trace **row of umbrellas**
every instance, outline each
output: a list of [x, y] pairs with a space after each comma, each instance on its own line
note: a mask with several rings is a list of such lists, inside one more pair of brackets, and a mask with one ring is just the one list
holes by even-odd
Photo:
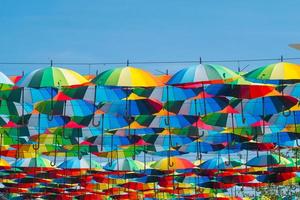
[[245, 74], [240, 74], [220, 65], [202, 64], [182, 69], [173, 75], [156, 76], [144, 70], [130, 66], [111, 69], [94, 76], [83, 76], [71, 70], [52, 66], [35, 70], [23, 76], [9, 78], [0, 72], [0, 191], [7, 197], [13, 199], [39, 198], [44, 199], [76, 198], [81, 199], [198, 199], [231, 199], [258, 198], [259, 188], [278, 186], [278, 197], [282, 188], [292, 188], [296, 191], [300, 180], [298, 155], [300, 119], [299, 99], [300, 66], [296, 64], [280, 62], [255, 69]]

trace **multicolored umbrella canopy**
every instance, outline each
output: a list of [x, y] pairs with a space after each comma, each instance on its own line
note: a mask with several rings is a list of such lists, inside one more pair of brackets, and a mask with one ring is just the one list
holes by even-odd
[[[193, 163], [192, 163], [188, 160], [183, 158], [177, 157], [170, 157], [170, 160], [169, 160], [166, 158], [160, 160], [152, 164], [151, 167], [158, 170], [171, 170], [188, 169], [193, 168], [195, 167]], [[172, 163], [171, 164], [171, 166], [170, 166], [168, 162]]]
[[275, 154], [269, 154], [265, 155], [261, 155], [257, 157], [255, 157], [250, 160], [246, 163], [246, 165], [251, 166], [257, 166], [261, 167], [270, 166], [283, 165], [287, 165], [291, 163], [289, 160], [282, 156], [279, 156]]
[[155, 77], [150, 73], [141, 69], [132, 67], [131, 66], [127, 66], [127, 67], [111, 69], [103, 72], [94, 78], [91, 82], [97, 85], [108, 86], [132, 87], [154, 87], [162, 85], [162, 83], [159, 83]]
[[235, 72], [227, 68], [220, 65], [213, 64], [202, 64], [198, 65], [183, 69], [174, 74], [167, 84], [170, 85], [181, 86], [190, 87], [194, 87], [198, 86], [203, 83], [207, 84], [216, 83], [222, 83], [226, 80], [231, 80], [240, 76], [235, 73]]
[[244, 75], [247, 79], [254, 80], [262, 80], [260, 81], [275, 83], [279, 81], [287, 83], [290, 82], [296, 82], [299, 80], [300, 74], [300, 65], [292, 63], [282, 62], [278, 63], [276, 63], [260, 67], [251, 71]]
[[17, 86], [24, 87], [38, 88], [45, 87], [58, 87], [65, 86], [80, 85], [84, 84], [88, 82], [85, 78], [76, 72], [73, 71], [68, 69], [58, 67], [54, 67], [50, 66], [52, 67], [41, 68], [33, 71], [23, 77], [22, 78], [22, 79], [18, 81]]
[[110, 163], [107, 163], [105, 167], [104, 165], [104, 169], [112, 171], [127, 171], [129, 172], [143, 170], [145, 166], [144, 165], [142, 162], [135, 160], [134, 160], [131, 158], [123, 158], [125, 159], [114, 160]]

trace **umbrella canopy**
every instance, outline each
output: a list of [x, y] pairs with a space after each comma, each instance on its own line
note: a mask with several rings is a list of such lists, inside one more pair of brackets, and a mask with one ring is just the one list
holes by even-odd
[[170, 85], [189, 87], [197, 87], [201, 84], [203, 83], [207, 84], [216, 83], [222, 83], [226, 80], [231, 80], [240, 76], [235, 73], [235, 72], [225, 67], [220, 65], [210, 64], [199, 64], [201, 65], [192, 66], [188, 68], [183, 69], [174, 74], [167, 84]]
[[63, 101], [55, 101], [49, 100], [40, 102], [35, 105], [35, 109], [39, 112], [43, 114], [62, 115], [65, 113], [66, 116], [86, 116], [94, 114], [95, 106], [89, 102], [88, 102], [84, 100], [76, 99], [74, 100], [70, 100], [66, 101], [66, 103]]
[[[244, 108], [243, 109], [245, 113], [249, 113], [253, 115], [270, 115], [285, 111], [291, 108], [297, 104], [298, 100], [296, 98], [289, 96], [285, 96], [280, 95], [276, 96], [272, 96], [262, 97], [250, 100], [246, 100], [242, 103], [244, 104]], [[242, 108], [241, 109], [241, 104], [240, 104], [235, 108], [240, 111]]]
[[260, 81], [275, 83], [280, 81], [285, 83], [298, 81], [300, 76], [300, 65], [291, 63], [283, 62], [279, 62], [281, 63], [277, 63], [264, 66], [258, 68], [251, 71], [244, 75], [246, 79], [257, 80], [262, 80]]
[[18, 81], [17, 86], [24, 87], [40, 88], [43, 87], [56, 87], [65, 86], [80, 85], [84, 84], [88, 82], [89, 81], [76, 72], [68, 69], [58, 67], [54, 67], [50, 66], [52, 67], [41, 68], [33, 71], [29, 73], [23, 77]]
[[165, 103], [164, 108], [165, 108], [170, 112], [178, 114], [193, 115], [200, 116], [198, 115], [203, 115], [206, 113], [211, 113], [222, 110], [223, 109], [227, 106], [229, 102], [227, 98], [223, 97], [214, 97], [212, 98], [198, 99], [182, 101], [169, 101]]
[[253, 83], [244, 79], [245, 78], [238, 78], [238, 79], [229, 83], [223, 84], [214, 84], [207, 86], [206, 91], [209, 95], [210, 94], [217, 96], [227, 96], [245, 99], [251, 99], [261, 97], [266, 95], [270, 93], [275, 89], [275, 85], [269, 85], [263, 84]]
[[278, 156], [277, 154], [269, 154], [265, 155], [261, 155], [257, 157], [255, 157], [250, 160], [246, 163], [246, 165], [251, 166], [255, 166], [259, 167], [270, 166], [282, 165], [286, 165], [292, 163], [289, 160], [282, 156]]
[[[193, 163], [192, 163], [188, 160], [183, 158], [175, 157], [170, 157], [168, 161], [168, 158], [164, 158], [151, 164], [151, 167], [158, 170], [171, 170], [186, 169], [193, 168], [195, 167]], [[170, 167], [168, 162], [170, 162], [172, 166], [171, 165]]]
[[162, 105], [159, 101], [148, 99], [141, 99], [137, 100], [117, 101], [116, 102], [108, 103], [104, 103], [100, 106], [100, 110], [104, 112], [104, 113], [121, 115], [125, 116], [132, 115], [132, 116], [139, 115], [150, 115], [158, 112], [162, 109]]
[[32, 158], [27, 158], [19, 159], [13, 163], [12, 162], [12, 166], [22, 168], [37, 168], [35, 167], [42, 168], [53, 168], [50, 164], [50, 160], [47, 159], [39, 156], [38, 157]]
[[91, 164], [86, 160], [83, 158], [82, 157], [79, 161], [78, 157], [74, 157], [76, 158], [70, 158], [66, 160], [60, 164], [59, 163], [58, 168], [65, 169], [98, 169], [102, 169], [101, 164], [95, 161], [92, 161]]
[[155, 77], [150, 73], [141, 69], [132, 67], [130, 66], [126, 66], [128, 67], [110, 69], [101, 73], [92, 80], [92, 84], [93, 83], [97, 85], [108, 86], [133, 87], [155, 87], [163, 84], [159, 83]]
[[216, 158], [212, 158], [207, 160], [198, 166], [202, 169], [209, 169], [214, 170], [223, 169], [227, 169], [241, 166], [243, 164], [242, 161], [234, 159], [228, 160], [228, 159], [224, 157], [219, 156]]
[[144, 168], [144, 164], [142, 162], [135, 160], [134, 160], [131, 158], [126, 158], [122, 159], [114, 160], [110, 163], [106, 164], [106, 167], [105, 165], [104, 169], [112, 171], [136, 171], [143, 170]]

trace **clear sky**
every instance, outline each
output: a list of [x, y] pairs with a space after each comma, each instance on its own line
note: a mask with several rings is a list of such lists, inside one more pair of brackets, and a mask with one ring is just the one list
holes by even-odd
[[[198, 60], [200, 56], [205, 60], [264, 58], [284, 57], [300, 57], [300, 52], [286, 46], [290, 43], [300, 42], [300, 1], [284, 0], [251, 0], [247, 1], [235, 0], [143, 0], [35, 0], [0, 0], [0, 62], [48, 62], [52, 59], [56, 62], [122, 62], [127, 60], [134, 61], [164, 61], [187, 60]], [[0, 64], [0, 70], [10, 75], [20, 73], [22, 69], [27, 72], [35, 68], [44, 66], [24, 65], [6, 65]], [[182, 64], [172, 65], [153, 64], [137, 66], [153, 71], [157, 69], [163, 70], [167, 68], [174, 71], [187, 65]], [[88, 66], [71, 67], [82, 73], [88, 73]], [[91, 71], [98, 69], [102, 70], [113, 66], [92, 66]], [[237, 63], [220, 63], [236, 70]], [[253, 68], [259, 64], [250, 63]], [[249, 63], [241, 63], [242, 66]]]

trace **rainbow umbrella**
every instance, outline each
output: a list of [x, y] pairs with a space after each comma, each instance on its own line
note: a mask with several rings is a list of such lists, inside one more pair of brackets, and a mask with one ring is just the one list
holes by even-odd
[[[151, 164], [151, 167], [158, 170], [164, 170], [162, 171], [171, 170], [186, 169], [193, 168], [196, 166], [188, 160], [183, 158], [177, 157], [171, 157], [169, 158], [164, 158]], [[168, 163], [169, 162], [171, 163]]]
[[212, 97], [214, 98], [209, 98], [197, 99], [182, 101], [168, 101], [164, 106], [168, 111], [174, 113], [178, 114], [193, 115], [199, 116], [200, 115], [204, 115], [208, 113], [212, 113], [223, 109], [228, 105], [229, 101], [224, 97]]
[[187, 152], [189, 153], [193, 152], [193, 153], [197, 152], [204, 153], [215, 151], [218, 151], [224, 148], [225, 146], [222, 144], [211, 144], [203, 141], [199, 139], [197, 140], [187, 144], [182, 145], [179, 149], [179, 151]]
[[197, 96], [202, 90], [202, 88], [186, 88], [188, 89], [170, 86], [169, 85], [167, 90], [167, 87], [161, 87], [141, 88], [134, 88], [131, 92], [141, 97], [145, 97], [150, 99], [154, 99], [158, 100], [162, 102], [171, 101], [183, 101], [190, 98]]
[[222, 83], [226, 80], [240, 77], [236, 73], [229, 69], [220, 65], [210, 64], [200, 64], [198, 65], [189, 67], [181, 70], [174, 74], [171, 78], [167, 83], [169, 85], [181, 86], [190, 87], [197, 87], [201, 84]]
[[53, 115], [74, 116], [85, 116], [92, 115], [94, 112], [94, 105], [84, 100], [78, 100], [58, 101], [48, 100], [46, 101], [40, 102], [35, 105], [35, 109], [39, 112], [43, 114]]
[[292, 162], [282, 156], [278, 156], [277, 154], [266, 154], [264, 155], [260, 155], [257, 157], [255, 157], [250, 160], [246, 163], [247, 166], [262, 167], [269, 166], [286, 165], [290, 164]]
[[[190, 126], [195, 123], [198, 119], [197, 117], [193, 116], [183, 115], [179, 115], [169, 116], [169, 121], [167, 116], [163, 116], [145, 115], [140, 115], [135, 118], [135, 120], [136, 122], [141, 125], [146, 127], [155, 128], [166, 128], [170, 126], [172, 128], [183, 128], [189, 126]], [[168, 119], [169, 123], [168, 125], [167, 121]]]
[[289, 63], [285, 62], [281, 62], [279, 63], [271, 64], [257, 68], [245, 74], [244, 77], [251, 80], [258, 80], [262, 81], [266, 83], [279, 83], [277, 82], [284, 83], [291, 83], [296, 82], [299, 80], [300, 74], [300, 66], [297, 64]]
[[161, 146], [166, 147], [170, 145], [171, 146], [180, 146], [184, 144], [187, 144], [195, 140], [195, 138], [188, 137], [184, 136], [174, 135], [171, 136], [171, 140], [170, 142], [169, 138], [170, 140], [169, 135], [161, 135], [153, 134], [149, 134], [142, 137], [143, 138], [145, 142], [159, 146]]
[[119, 87], [109, 86], [97, 86], [96, 89], [96, 97], [95, 94], [95, 90], [94, 86], [81, 86], [77, 87], [65, 87], [61, 89], [62, 94], [67, 96], [73, 99], [84, 99], [89, 101], [93, 101], [95, 97], [95, 102], [109, 102], [118, 101], [127, 97], [128, 94], [125, 93], [127, 93], [125, 89]]
[[[260, 115], [262, 116], [275, 114], [280, 112], [284, 112], [288, 110], [294, 106], [299, 102], [296, 98], [289, 96], [285, 96], [279, 95], [277, 96], [268, 96], [254, 99], [250, 100], [245, 100], [244, 103], [244, 107], [243, 109], [245, 113], [248, 113], [254, 115]], [[237, 111], [242, 109], [240, 107], [236, 107]]]
[[226, 96], [239, 98], [246, 99], [251, 99], [261, 97], [266, 95], [270, 93], [275, 89], [275, 85], [270, 85], [254, 83], [248, 81], [241, 77], [229, 83], [223, 84], [214, 84], [207, 86], [206, 91], [209, 95], [210, 94], [217, 96]]
[[110, 69], [103, 72], [96, 76], [91, 82], [95, 84], [95, 85], [110, 86], [131, 87], [155, 87], [161, 85], [154, 76], [150, 73], [141, 69], [136, 68], [129, 66], [126, 67]]
[[249, 114], [245, 114], [243, 115], [239, 113], [234, 114], [230, 113], [210, 113], [202, 118], [203, 122], [209, 125], [224, 127], [246, 127], [260, 120], [258, 119], [260, 118], [251, 115]]
[[212, 158], [205, 161], [199, 165], [200, 170], [201, 169], [218, 170], [228, 169], [238, 167], [242, 165], [243, 164], [242, 161], [236, 159], [232, 159], [228, 160], [227, 158], [220, 156], [216, 157], [218, 158]]
[[50, 164], [50, 160], [47, 159], [39, 156], [38, 157], [32, 158], [24, 158], [16, 160], [15, 162], [10, 165], [12, 166], [22, 168], [53, 168]]
[[162, 109], [162, 104], [159, 102], [155, 100], [147, 99], [140, 99], [138, 100], [134, 100], [118, 101], [110, 103], [104, 103], [100, 106], [100, 110], [106, 113], [110, 114], [114, 114], [126, 116], [131, 115], [129, 116], [142, 115], [151, 115], [158, 112]]
[[45, 87], [58, 88], [62, 86], [67, 86], [80, 85], [84, 84], [88, 82], [85, 78], [76, 72], [68, 69], [57, 67], [56, 67], [50, 66], [52, 67], [41, 68], [33, 71], [29, 73], [24, 76], [17, 82], [17, 86], [21, 87], [25, 87], [38, 88]]
[[60, 164], [59, 163], [58, 168], [63, 169], [78, 169], [82, 170], [87, 169], [94, 169], [98, 170], [103, 168], [101, 166], [98, 162], [91, 160], [91, 163], [84, 159], [85, 158], [78, 159], [78, 157], [73, 157], [75, 158], [71, 158], [67, 159]]
[[136, 171], [143, 170], [144, 168], [144, 164], [142, 162], [135, 160], [134, 160], [131, 158], [123, 158], [125, 159], [121, 159], [113, 160], [111, 163], [107, 163], [104, 167], [105, 170], [114, 171], [127, 171], [131, 172], [132, 171]]
[[279, 183], [285, 181], [286, 181], [295, 177], [296, 175], [296, 173], [290, 172], [284, 172], [282, 173], [273, 173], [265, 175], [260, 175], [256, 177], [257, 180], [261, 182], [268, 183]]

